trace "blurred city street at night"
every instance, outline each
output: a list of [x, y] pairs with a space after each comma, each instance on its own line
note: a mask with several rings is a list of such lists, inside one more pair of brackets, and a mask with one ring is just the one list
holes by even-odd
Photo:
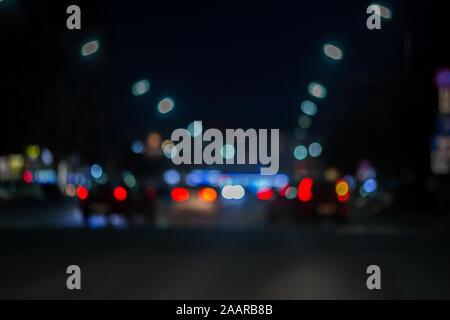
[[[448, 51], [448, 1], [417, 1], [395, 0], [372, 2], [301, 1], [267, 4], [252, 1], [192, 3], [183, 2], [90, 0], [62, 1], [0, 0], [0, 28], [2, 35], [0, 89], [0, 299], [446, 299], [450, 299], [450, 58]], [[68, 290], [66, 268], [71, 265], [79, 266], [83, 274], [82, 291]], [[369, 291], [367, 266], [379, 266], [382, 273], [382, 289]]]

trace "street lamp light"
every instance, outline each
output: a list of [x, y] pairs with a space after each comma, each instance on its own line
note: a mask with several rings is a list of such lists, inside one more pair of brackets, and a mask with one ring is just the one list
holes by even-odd
[[174, 101], [170, 98], [166, 98], [162, 100], [161, 100], [158, 105], [158, 109], [159, 113], [164, 114], [166, 114], [173, 110], [173, 109], [175, 105]]
[[323, 99], [327, 96], [327, 92], [326, 88], [322, 85], [318, 83], [314, 82], [313, 82], [309, 85], [308, 89], [309, 93], [314, 97], [319, 99]]
[[148, 80], [144, 79], [135, 83], [132, 87], [132, 94], [135, 96], [140, 96], [146, 94], [150, 89], [150, 83]]
[[96, 41], [91, 41], [87, 43], [82, 46], [81, 53], [83, 57], [89, 56], [95, 53], [99, 50], [100, 46], [99, 42], [95, 40]]
[[343, 53], [341, 49], [334, 45], [330, 44], [325, 44], [323, 48], [325, 55], [334, 60], [342, 60], [343, 58]]

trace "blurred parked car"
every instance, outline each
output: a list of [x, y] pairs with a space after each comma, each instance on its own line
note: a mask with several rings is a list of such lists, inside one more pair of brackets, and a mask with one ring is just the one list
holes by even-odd
[[216, 190], [212, 188], [191, 188], [187, 189], [183, 188], [179, 188], [172, 190], [171, 195], [173, 201], [172, 208], [172, 220], [175, 226], [181, 226], [191, 225], [196, 226], [213, 226], [217, 223], [220, 210], [220, 202], [218, 198], [218, 194]]
[[345, 222], [348, 217], [350, 212], [348, 201], [340, 201], [337, 195], [333, 184], [327, 183], [320, 183], [312, 187], [312, 197], [307, 201], [301, 201], [297, 195], [295, 198], [288, 199], [285, 195], [277, 193], [274, 200], [268, 203], [267, 212], [267, 223], [270, 225], [297, 225], [303, 222], [310, 222], [314, 223], [326, 218], [334, 218], [341, 222]]
[[8, 181], [0, 184], [0, 203], [5, 204], [18, 204], [37, 203], [49, 200], [59, 199], [57, 198], [62, 196], [55, 185], [43, 185], [32, 183], [28, 183], [21, 181]]
[[141, 189], [136, 188], [131, 190], [121, 187], [113, 188], [109, 186], [98, 186], [88, 191], [85, 189], [78, 189], [77, 193], [80, 199], [80, 208], [85, 219], [87, 219], [91, 216], [97, 214], [103, 214], [107, 216], [114, 214], [118, 214], [130, 220], [134, 216], [138, 216], [144, 218], [149, 221], [154, 221], [156, 208], [156, 194], [154, 188]]

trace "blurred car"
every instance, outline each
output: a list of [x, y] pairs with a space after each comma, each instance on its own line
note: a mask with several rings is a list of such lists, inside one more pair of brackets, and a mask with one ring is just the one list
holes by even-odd
[[[32, 183], [28, 183], [21, 181], [11, 181], [7, 182], [0, 183], [0, 203], [7, 204], [21, 204], [41, 202], [46, 200], [51, 197], [52, 193], [56, 193], [56, 187], [52, 186], [45, 186], [37, 184]], [[47, 190], [52, 189], [49, 191]]]
[[85, 189], [78, 189], [77, 193], [80, 200], [80, 206], [84, 219], [87, 219], [96, 214], [102, 214], [108, 216], [114, 214], [118, 214], [130, 220], [133, 216], [138, 216], [147, 220], [148, 221], [154, 221], [156, 208], [156, 192], [153, 188], [141, 189], [135, 188], [131, 190], [121, 187], [112, 188], [109, 186], [98, 186], [88, 191]]
[[175, 226], [184, 226], [188, 225], [195, 226], [213, 226], [217, 224], [220, 210], [220, 202], [218, 198], [218, 194], [216, 190], [212, 188], [191, 188], [187, 189], [183, 188], [177, 188], [171, 191], [172, 202], [171, 209], [172, 215], [171, 220]]
[[303, 222], [310, 222], [315, 223], [322, 219], [329, 217], [337, 219], [340, 222], [346, 222], [350, 211], [348, 201], [340, 201], [336, 193], [334, 185], [329, 183], [320, 183], [313, 186], [312, 190], [312, 198], [307, 201], [301, 201], [297, 195], [295, 198], [288, 199], [283, 193], [277, 193], [274, 200], [268, 203], [267, 212], [267, 223], [272, 226], [277, 225], [297, 225]]

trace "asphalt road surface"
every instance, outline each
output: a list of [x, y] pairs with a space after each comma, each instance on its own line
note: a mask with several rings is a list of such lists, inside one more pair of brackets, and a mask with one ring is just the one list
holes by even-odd
[[[159, 230], [148, 228], [111, 229], [63, 228], [26, 229], [0, 230], [0, 298], [52, 299], [245, 299], [365, 299], [450, 298], [450, 239], [446, 237], [415, 235], [389, 236], [349, 235], [315, 232], [308, 233], [290, 232], [242, 231]], [[82, 291], [69, 291], [66, 287], [66, 267], [74, 264], [79, 265], [82, 271]], [[373, 264], [381, 266], [382, 275], [382, 291], [369, 291], [366, 287], [366, 268]]]

